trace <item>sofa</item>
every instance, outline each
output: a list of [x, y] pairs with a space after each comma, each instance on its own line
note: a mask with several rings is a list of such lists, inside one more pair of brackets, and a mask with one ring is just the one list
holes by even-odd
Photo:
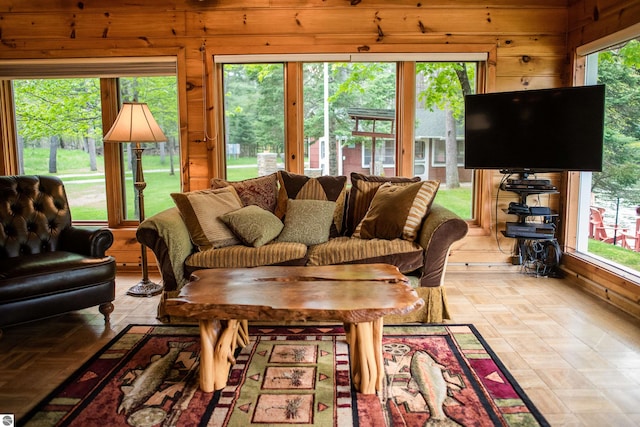
[[110, 230], [105, 228], [81, 228], [72, 226], [70, 211], [64, 185], [57, 176], [28, 176], [0, 176], [0, 328], [98, 305], [107, 323], [114, 308], [116, 264], [114, 257], [104, 255], [113, 242], [113, 236]]
[[453, 212], [433, 202], [440, 183], [412, 178], [375, 176], [352, 173], [348, 184], [346, 176], [329, 176], [313, 177], [280, 171], [266, 176], [234, 182], [213, 178], [210, 189], [171, 194], [176, 206], [151, 216], [141, 223], [136, 232], [137, 240], [152, 250], [156, 258], [164, 287], [158, 310], [158, 319], [167, 322], [179, 321], [168, 316], [164, 309], [165, 300], [176, 296], [194, 271], [201, 269], [254, 267], [264, 265], [329, 265], [359, 263], [387, 263], [395, 266], [410, 279], [412, 285], [426, 303], [422, 309], [401, 317], [385, 319], [385, 322], [441, 322], [449, 317], [443, 283], [447, 260], [452, 244], [465, 236], [468, 230], [467, 223]]

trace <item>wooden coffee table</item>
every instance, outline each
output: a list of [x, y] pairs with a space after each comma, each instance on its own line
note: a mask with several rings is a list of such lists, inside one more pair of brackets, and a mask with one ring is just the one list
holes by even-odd
[[384, 375], [382, 353], [383, 315], [408, 313], [423, 306], [424, 302], [410, 286], [407, 278], [398, 271], [396, 267], [384, 264], [360, 264], [317, 267], [275, 266], [233, 269], [233, 268], [200, 270], [193, 273], [190, 283], [183, 287], [178, 297], [166, 299], [167, 314], [199, 319], [201, 335], [200, 388], [206, 392], [222, 389], [226, 384], [236, 347], [248, 344], [247, 321], [340, 321], [344, 323], [347, 340], [350, 346], [352, 377], [357, 390], [366, 394], [372, 394], [381, 389]]

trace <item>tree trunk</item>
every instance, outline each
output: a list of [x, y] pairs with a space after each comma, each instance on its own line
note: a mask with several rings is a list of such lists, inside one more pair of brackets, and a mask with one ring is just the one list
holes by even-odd
[[24, 140], [22, 136], [18, 135], [17, 144], [18, 166], [18, 172], [21, 176], [25, 174], [24, 167]]
[[168, 141], [168, 146], [170, 165], [170, 174], [171, 176], [175, 175], [174, 162], [174, 138], [169, 136]]
[[160, 164], [164, 164], [166, 160], [166, 142], [161, 142], [157, 145], [159, 146], [160, 156]]
[[52, 136], [49, 143], [50, 147], [49, 160], [49, 173], [57, 173], [57, 151], [60, 144], [60, 136]]
[[90, 170], [93, 171], [97, 171], [96, 149], [95, 139], [90, 137], [86, 138], [87, 150], [88, 150], [90, 166]]
[[446, 169], [446, 186], [450, 189], [459, 188], [460, 186], [457, 161], [458, 154], [457, 149], [456, 126], [455, 119], [450, 108], [447, 107], [445, 111], [446, 113], [446, 129], [445, 127], [446, 134], [445, 147]]

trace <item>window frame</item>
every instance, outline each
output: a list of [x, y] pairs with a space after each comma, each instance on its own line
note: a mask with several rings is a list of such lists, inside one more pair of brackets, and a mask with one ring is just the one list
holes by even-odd
[[[396, 141], [389, 139], [385, 138], [383, 140], [385, 144], [384, 151], [384, 160], [382, 164], [383, 168], [390, 168], [395, 167], [395, 162]], [[363, 145], [361, 152], [361, 162], [362, 168], [366, 169], [371, 167], [370, 161], [371, 157], [371, 148], [365, 145]], [[393, 147], [391, 147], [394, 153], [392, 156], [394, 161], [394, 163], [384, 163], [390, 157], [387, 152], [391, 149], [387, 145], [393, 142]], [[367, 151], [369, 155], [367, 157]], [[369, 159], [367, 162], [367, 158]]]
[[[578, 248], [578, 239], [579, 233], [584, 233], [588, 224], [588, 212], [589, 202], [588, 197], [584, 197], [585, 187], [589, 185], [591, 177], [591, 172], [565, 172], [563, 176], [563, 197], [565, 201], [565, 208], [562, 214], [562, 220], [565, 225], [562, 235], [563, 249], [563, 264], [568, 270], [577, 272], [579, 276], [588, 272], [588, 276], [591, 281], [610, 283], [618, 290], [623, 289], [634, 294], [638, 293], [637, 288], [640, 284], [640, 275], [626, 268], [619, 267], [605, 260], [584, 251], [586, 245], [582, 242]], [[577, 47], [573, 56], [573, 86], [581, 86], [586, 84], [587, 58], [591, 54], [599, 52], [640, 36], [640, 22], [620, 31]], [[610, 294], [606, 298], [614, 296]]]
[[[443, 154], [446, 158], [446, 142], [444, 139], [436, 138], [431, 138], [432, 143], [431, 146], [431, 167], [446, 167], [446, 159], [443, 163], [437, 160], [436, 151], [439, 147], [437, 146], [442, 145]], [[458, 146], [458, 152], [459, 156], [462, 156], [463, 161], [459, 161], [459, 158], [457, 162], [458, 167], [464, 167], [464, 139], [458, 138], [456, 142]]]
[[[123, 56], [102, 58], [98, 57], [53, 59], [0, 60], [0, 130], [0, 154], [3, 160], [0, 164], [0, 172], [4, 175], [18, 175], [17, 136], [15, 126], [15, 113], [12, 80], [18, 79], [91, 77], [100, 79], [100, 84], [103, 132], [108, 131], [118, 115], [120, 101], [118, 83], [118, 76], [163, 76], [172, 74], [176, 76], [178, 88], [178, 120], [182, 125], [186, 122], [181, 104], [183, 99], [181, 84], [183, 78], [179, 72], [178, 57], [176, 54], [132, 57]], [[124, 210], [124, 175], [121, 144], [104, 144], [104, 159], [107, 214], [107, 221], [73, 221], [74, 223], [84, 225], [106, 225], [112, 228], [135, 228], [140, 222], [136, 219], [127, 219]], [[179, 137], [180, 158], [184, 163], [183, 134], [181, 130]], [[184, 172], [181, 176], [181, 187], [185, 187], [187, 176]]]

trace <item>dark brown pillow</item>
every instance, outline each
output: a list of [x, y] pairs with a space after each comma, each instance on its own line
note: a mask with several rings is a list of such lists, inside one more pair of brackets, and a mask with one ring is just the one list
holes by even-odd
[[319, 200], [336, 202], [336, 206], [330, 236], [335, 237], [341, 234], [343, 218], [343, 211], [346, 187], [346, 176], [328, 176], [312, 177], [290, 173], [286, 171], [278, 171], [279, 188], [277, 208], [275, 213], [280, 219], [284, 218], [287, 208], [287, 203], [289, 199], [298, 200]]
[[420, 181], [419, 177], [408, 178], [404, 177], [386, 177], [382, 176], [368, 175], [352, 172], [351, 175], [351, 187], [348, 200], [347, 217], [345, 223], [345, 235], [352, 235], [356, 227], [365, 216], [374, 197], [379, 187], [386, 182], [402, 185], [406, 185]]
[[379, 187], [371, 203], [369, 210], [354, 232], [352, 236], [368, 239], [377, 238], [391, 240], [398, 238], [411, 241], [415, 240], [423, 219], [427, 215], [439, 187], [439, 181], [423, 181], [406, 185], [384, 183]]

